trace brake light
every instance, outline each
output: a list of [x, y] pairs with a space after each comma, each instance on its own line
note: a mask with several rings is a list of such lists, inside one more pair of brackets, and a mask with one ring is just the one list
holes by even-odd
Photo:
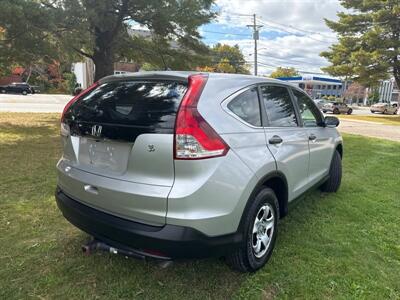
[[99, 84], [100, 83], [96, 82], [95, 83], [86, 89], [82, 91], [77, 95], [72, 98], [65, 106], [62, 113], [61, 119], [61, 123], [63, 123], [65, 115], [65, 114], [73, 103], [77, 101], [80, 97], [86, 94], [96, 88]]
[[200, 114], [197, 109], [197, 105], [208, 78], [205, 74], [198, 74], [189, 76], [189, 81], [188, 88], [182, 100], [176, 119], [174, 139], [174, 159], [202, 159], [214, 157], [223, 156], [228, 152], [229, 147], [225, 142], [206, 121]]

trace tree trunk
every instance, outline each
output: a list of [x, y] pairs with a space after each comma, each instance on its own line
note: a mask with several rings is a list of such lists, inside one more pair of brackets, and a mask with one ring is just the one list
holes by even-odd
[[114, 73], [114, 58], [113, 51], [110, 49], [99, 49], [99, 50], [95, 52], [93, 56], [93, 60], [95, 67], [95, 75], [94, 80], [95, 82], [102, 78], [106, 76], [113, 75]]
[[93, 61], [95, 65], [95, 75], [94, 80], [95, 82], [102, 78], [106, 76], [113, 75], [114, 73], [114, 58], [115, 60], [113, 40], [118, 37], [110, 31], [101, 31], [98, 29], [96, 29], [95, 40], [95, 49], [93, 55]]

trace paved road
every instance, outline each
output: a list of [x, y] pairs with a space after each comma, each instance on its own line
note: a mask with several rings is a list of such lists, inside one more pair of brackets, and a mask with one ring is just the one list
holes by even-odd
[[[353, 115], [371, 115], [372, 113], [370, 111], [369, 107], [361, 107], [355, 106], [351, 108], [353, 108], [352, 116]], [[331, 113], [328, 113], [328, 115], [331, 115]]]
[[[65, 105], [72, 97], [71, 95], [55, 95], [39, 94], [23, 96], [22, 95], [4, 94], [0, 94], [0, 111], [17, 112], [62, 112]], [[353, 106], [353, 115], [371, 115], [369, 108], [359, 107]]]
[[53, 95], [37, 94], [24, 96], [22, 95], [4, 94], [0, 94], [0, 111], [5, 112], [58, 112], [56, 113], [62, 112], [65, 105], [72, 97], [71, 95]]
[[[15, 112], [50, 112], [61, 113], [65, 105], [72, 97], [71, 95], [51, 95], [39, 94], [23, 96], [21, 95], [0, 94], [0, 111]], [[357, 134], [373, 137], [383, 138], [400, 142], [400, 126], [392, 126], [371, 122], [341, 119], [339, 129], [341, 132]], [[371, 114], [368, 108], [354, 108], [354, 115], [371, 115]]]
[[400, 126], [392, 125], [387, 125], [379, 123], [373, 122], [354, 120], [346, 120], [342, 118], [340, 120], [340, 124], [338, 128], [340, 132], [355, 134], [371, 137], [381, 138], [400, 142]]

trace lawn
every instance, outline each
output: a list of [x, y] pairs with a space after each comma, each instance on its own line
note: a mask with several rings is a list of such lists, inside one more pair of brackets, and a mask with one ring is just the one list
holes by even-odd
[[280, 222], [279, 235], [274, 253], [268, 265], [255, 274], [240, 274], [233, 271], [220, 259], [179, 261], [164, 269], [154, 262], [145, 262], [104, 253], [85, 256], [80, 251], [81, 244], [88, 240], [88, 236], [76, 229], [63, 218], [56, 206], [53, 195], [56, 184], [55, 164], [60, 154], [57, 114], [22, 114], [0, 113], [0, 299], [164, 299], [219, 299], [223, 298], [280, 299], [304, 298], [311, 299], [333, 298], [346, 299], [400, 299], [400, 143], [345, 135], [344, 174], [341, 190], [336, 194], [322, 194], [318, 191], [313, 191], [291, 205], [289, 215]]
[[336, 115], [340, 118], [355, 120], [367, 121], [371, 122], [375, 122], [387, 125], [396, 125], [400, 126], [400, 115], [382, 115], [378, 114], [374, 115], [344, 115], [340, 114], [342, 115]]

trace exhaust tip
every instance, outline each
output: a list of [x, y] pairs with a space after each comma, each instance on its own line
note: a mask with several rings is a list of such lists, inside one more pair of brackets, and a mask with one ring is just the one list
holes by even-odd
[[90, 247], [87, 245], [83, 245], [81, 248], [82, 252], [87, 255], [91, 254], [90, 253]]

